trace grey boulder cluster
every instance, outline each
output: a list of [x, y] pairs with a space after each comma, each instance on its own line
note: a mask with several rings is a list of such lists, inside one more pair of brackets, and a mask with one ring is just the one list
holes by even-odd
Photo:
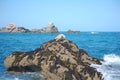
[[29, 32], [31, 31], [23, 27], [18, 27], [14, 24], [8, 24], [7, 26], [0, 29], [0, 32]]
[[6, 57], [4, 61], [4, 65], [6, 66], [8, 73], [12, 73], [17, 74], [15, 73], [33, 72], [37, 72], [45, 76], [45, 80], [102, 80], [102, 74], [99, 72], [94, 68], [89, 65], [94, 64], [101, 64], [100, 60], [96, 58], [89, 56], [85, 50], [77, 48], [79, 47], [71, 41], [66, 39], [66, 37], [62, 34], [60, 35], [59, 35], [54, 39], [42, 44], [41, 47], [38, 48], [33, 51], [27, 52], [14, 52], [10, 55]]
[[57, 28], [53, 23], [49, 23], [48, 26], [41, 29], [38, 29], [30, 30], [23, 27], [18, 27], [14, 24], [8, 24], [7, 26], [0, 29], [0, 32], [12, 32], [10, 33], [15, 32], [19, 32], [24, 33], [22, 32], [27, 33], [27, 32], [38, 33], [58, 33], [58, 29]]
[[58, 33], [58, 29], [57, 28], [54, 24], [50, 22], [49, 24], [48, 22], [48, 26], [41, 29], [35, 29], [31, 30], [31, 32], [38, 33]]
[[[55, 23], [49, 22], [47, 26], [40, 29], [34, 29], [30, 30], [23, 27], [19, 27], [14, 24], [8, 24], [7, 26], [0, 29], [0, 32], [4, 32], [17, 33], [29, 33], [27, 32], [36, 33], [58, 33], [59, 32], [58, 28], [53, 24]], [[70, 33], [77, 34], [75, 33], [79, 34], [80, 32], [81, 31], [76, 31], [69, 29], [69, 30], [65, 32]]]

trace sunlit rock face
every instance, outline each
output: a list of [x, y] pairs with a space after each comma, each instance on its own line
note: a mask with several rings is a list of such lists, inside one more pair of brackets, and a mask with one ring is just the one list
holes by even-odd
[[58, 29], [54, 24], [55, 23], [49, 22], [51, 23], [48, 23], [47, 27], [43, 27], [42, 29], [37, 29], [31, 30], [31, 32], [36, 33], [58, 33], [59, 32]]
[[[39, 72], [44, 75], [46, 80], [102, 80], [102, 76], [101, 73], [97, 72], [95, 68], [90, 67], [91, 64], [101, 64], [100, 60], [96, 58], [91, 57], [87, 54], [85, 50], [77, 48], [79, 47], [71, 41], [70, 41], [65, 38], [61, 38], [57, 39], [57, 41], [55, 37], [55, 39], [49, 41], [45, 43], [43, 43], [41, 47], [34, 50], [35, 51], [27, 52], [14, 52], [10, 55], [5, 58], [4, 63], [4, 64], [8, 70], [8, 73], [16, 73], [21, 72], [19, 73], [26, 72]], [[58, 34], [57, 38], [59, 36]], [[62, 36], [64, 35], [60, 35]], [[65, 37], [65, 34], [64, 36]]]
[[18, 27], [14, 24], [8, 24], [7, 26], [2, 28], [1, 30], [0, 28], [0, 32], [29, 32], [31, 31], [23, 27]]

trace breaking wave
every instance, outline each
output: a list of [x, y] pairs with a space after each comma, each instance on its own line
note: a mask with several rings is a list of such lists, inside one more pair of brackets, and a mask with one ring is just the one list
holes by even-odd
[[101, 63], [103, 64], [101, 65], [92, 64], [91, 66], [97, 69], [97, 71], [102, 73], [103, 75], [103, 79], [106, 80], [120, 80], [120, 56], [114, 54], [110, 54], [108, 55], [104, 55], [103, 59], [105, 60]]

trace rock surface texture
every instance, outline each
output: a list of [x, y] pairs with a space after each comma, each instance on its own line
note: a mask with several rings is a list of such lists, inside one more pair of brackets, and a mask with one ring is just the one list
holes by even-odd
[[30, 30], [26, 29], [23, 27], [17, 27], [16, 25], [12, 24], [8, 24], [7, 26], [2, 28], [1, 30], [0, 28], [0, 32], [30, 32]]
[[43, 43], [41, 47], [34, 50], [35, 51], [27, 52], [15, 52], [10, 55], [4, 59], [4, 64], [8, 70], [9, 73], [26, 72], [39, 72], [44, 75], [46, 80], [102, 80], [102, 76], [101, 73], [97, 72], [98, 71], [94, 68], [90, 67], [91, 64], [101, 64], [100, 60], [89, 56], [83, 49], [79, 49], [77, 45], [76, 45], [71, 41], [68, 40], [64, 38], [57, 38], [45, 43]]
[[58, 33], [58, 30], [56, 26], [52, 23], [48, 23], [48, 26], [41, 29], [37, 29], [31, 30], [31, 32], [36, 33]]

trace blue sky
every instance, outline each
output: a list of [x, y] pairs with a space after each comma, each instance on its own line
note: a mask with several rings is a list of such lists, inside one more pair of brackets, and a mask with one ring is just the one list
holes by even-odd
[[18, 26], [22, 26], [29, 29], [40, 28], [47, 26], [48, 22], [54, 22], [54, 23], [58, 28], [61, 31], [65, 31], [69, 29], [84, 31], [120, 31], [120, 0], [0, 0], [0, 27], [3, 27], [10, 23], [13, 23], [17, 25]]

